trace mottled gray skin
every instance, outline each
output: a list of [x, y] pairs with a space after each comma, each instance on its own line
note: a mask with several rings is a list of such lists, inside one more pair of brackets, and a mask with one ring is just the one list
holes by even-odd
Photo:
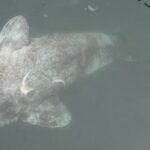
[[116, 55], [114, 47], [116, 43], [116, 38], [112, 36], [101, 33], [55, 33], [37, 38], [29, 38], [29, 27], [26, 19], [22, 16], [16, 16], [9, 20], [0, 33], [0, 126], [6, 125], [19, 119], [25, 122], [45, 127], [63, 127], [69, 124], [71, 120], [71, 116], [66, 106], [59, 99], [59, 92], [80, 78], [92, 73], [98, 69], [112, 62]]

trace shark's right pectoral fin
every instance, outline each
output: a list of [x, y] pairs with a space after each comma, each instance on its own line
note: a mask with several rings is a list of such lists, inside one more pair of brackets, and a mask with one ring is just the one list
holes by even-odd
[[23, 16], [16, 16], [12, 18], [11, 18], [4, 26], [1, 32], [0, 33], [0, 41], [1, 47], [8, 47], [12, 49], [10, 50], [15, 50], [23, 47], [24, 46], [28, 45], [29, 41], [29, 26], [26, 20]]
[[44, 127], [54, 128], [59, 127], [63, 127], [69, 124], [71, 120], [71, 116], [70, 113], [64, 104], [59, 100], [58, 96], [53, 96], [48, 99], [44, 100], [38, 105], [29, 106], [24, 113], [22, 120], [25, 122], [35, 125], [41, 126]]

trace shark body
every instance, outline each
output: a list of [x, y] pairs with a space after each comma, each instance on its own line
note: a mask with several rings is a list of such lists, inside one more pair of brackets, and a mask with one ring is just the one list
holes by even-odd
[[53, 33], [36, 38], [31, 38], [29, 35], [29, 26], [26, 19], [22, 16], [15, 16], [8, 21], [4, 26], [0, 34], [0, 126], [3, 126], [15, 121], [20, 120], [35, 125], [54, 128], [59, 127], [63, 127], [69, 124], [72, 118], [70, 112], [64, 103], [59, 98], [59, 92], [73, 83], [85, 76], [95, 72], [97, 70], [110, 63], [114, 60], [116, 55], [115, 47], [117, 39], [113, 36], [102, 33], [91, 32], [75, 33]]

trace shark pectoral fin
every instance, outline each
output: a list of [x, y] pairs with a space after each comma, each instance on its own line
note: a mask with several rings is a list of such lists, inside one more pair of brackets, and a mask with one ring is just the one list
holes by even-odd
[[43, 101], [43, 102], [38, 105], [37, 105], [33, 107], [31, 106], [28, 108], [27, 109], [23, 118], [22, 119], [23, 121], [34, 125], [38, 125], [39, 126], [52, 128], [63, 127], [69, 124], [71, 120], [71, 116], [70, 113], [66, 107], [59, 99], [57, 96], [53, 96], [48, 99], [44, 100]]
[[4, 25], [4, 26], [0, 34], [0, 44], [2, 44], [2, 46], [11, 46], [12, 49], [16, 50], [17, 48], [21, 48], [26, 45], [28, 45], [29, 41], [29, 26], [26, 20], [23, 16], [16, 16], [12, 18]]

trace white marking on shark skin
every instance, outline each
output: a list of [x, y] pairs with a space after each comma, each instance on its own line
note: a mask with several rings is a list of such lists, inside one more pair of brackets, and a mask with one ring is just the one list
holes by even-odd
[[60, 79], [54, 79], [52, 83], [54, 84], [59, 83], [61, 83], [65, 89], [66, 84], [64, 80]]
[[30, 87], [29, 87], [26, 82], [27, 77], [29, 76], [29, 71], [24, 77], [21, 83], [21, 85], [20, 89], [22, 93], [26, 95], [31, 91], [34, 89]]
[[88, 5], [86, 9], [92, 12], [94, 12], [98, 10], [100, 8], [97, 6]]

